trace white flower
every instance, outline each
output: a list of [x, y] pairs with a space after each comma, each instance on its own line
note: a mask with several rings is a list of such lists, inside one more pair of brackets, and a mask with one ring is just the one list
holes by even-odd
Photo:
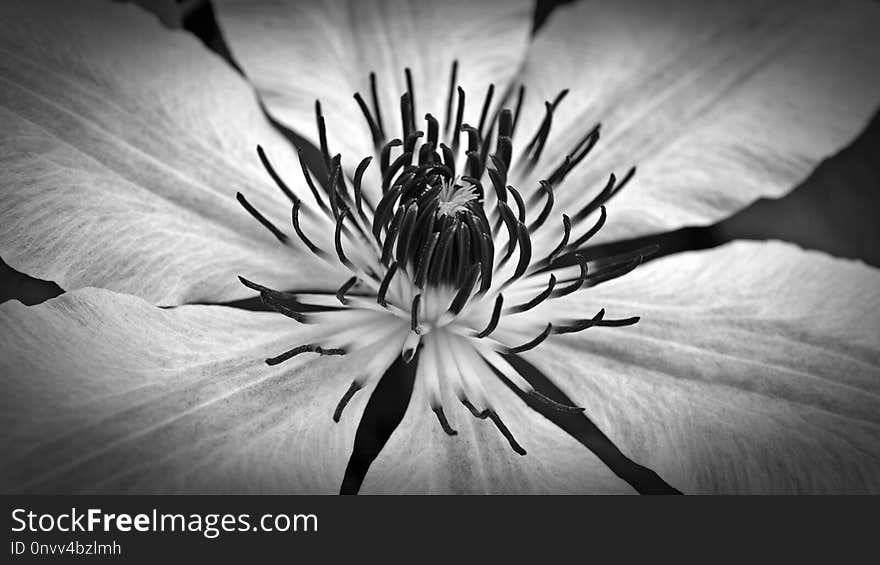
[[[0, 305], [2, 488], [14, 492], [338, 492], [365, 405], [381, 376], [400, 357], [418, 368], [406, 415], [366, 474], [361, 492], [626, 492], [658, 485], [687, 492], [859, 492], [880, 490], [880, 275], [873, 268], [777, 242], [744, 242], [659, 259], [630, 272], [639, 255], [562, 266], [553, 260], [590, 244], [716, 221], [763, 196], [781, 196], [856, 134], [880, 100], [878, 6], [859, 2], [761, 7], [723, 2], [584, 2], [560, 8], [532, 39], [528, 2], [223, 2], [215, 3], [226, 38], [253, 87], [188, 34], [166, 30], [134, 6], [37, 1], [0, 7], [0, 101], [3, 192], [0, 201], [0, 254], [13, 268], [58, 283], [68, 292], [39, 306]], [[332, 191], [307, 183], [311, 173], [264, 115], [268, 114], [320, 147]], [[544, 398], [522, 374], [522, 363], [537, 367], [575, 406]], [[254, 294], [290, 317], [220, 305]], [[581, 430], [555, 425], [552, 410], [579, 419]]]

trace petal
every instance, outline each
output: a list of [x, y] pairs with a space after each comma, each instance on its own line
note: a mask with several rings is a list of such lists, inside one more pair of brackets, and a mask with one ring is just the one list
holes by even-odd
[[421, 371], [416, 377], [413, 394], [403, 419], [369, 469], [360, 493], [496, 494], [589, 493], [633, 493], [632, 488], [616, 476], [596, 457], [574, 439], [541, 415], [529, 408], [491, 372], [482, 376], [487, 393], [514, 438], [527, 451], [524, 456], [515, 453], [508, 442], [490, 420], [474, 418], [449, 390], [444, 391], [443, 405], [446, 416], [457, 435], [452, 436], [445, 434], [431, 409], [430, 387]]
[[309, 338], [300, 325], [279, 314], [246, 311], [218, 306], [186, 306], [160, 310], [139, 298], [99, 289], [81, 289], [31, 308], [12, 301], [0, 306], [0, 376], [4, 392], [0, 404], [4, 464], [0, 473], [0, 491], [33, 492], [239, 493], [244, 492], [337, 493], [353, 443], [356, 427], [373, 383], [354, 396], [338, 425], [331, 419], [336, 405], [370, 356], [320, 357], [304, 355], [272, 368], [263, 361]]
[[[686, 493], [839, 493], [880, 492], [880, 271], [857, 262], [837, 259], [782, 243], [738, 242], [708, 251], [687, 253], [657, 260], [622, 278], [590, 290], [581, 308], [606, 308], [609, 317], [642, 316], [638, 325], [625, 328], [598, 328], [548, 341], [526, 357], [564, 390], [631, 459], [656, 471], [664, 480]], [[570, 315], [579, 307], [571, 303], [557, 307]]]
[[273, 116], [317, 144], [314, 102], [320, 99], [327, 122], [330, 154], [340, 153], [351, 168], [364, 157], [373, 154], [373, 145], [365, 119], [352, 95], [359, 91], [370, 105], [369, 72], [376, 72], [383, 124], [389, 139], [401, 136], [399, 97], [407, 90], [404, 68], [411, 68], [417, 121], [430, 111], [443, 125], [452, 61], [459, 60], [458, 80], [470, 99], [466, 119], [477, 120], [488, 85], [494, 82], [501, 92], [516, 72], [524, 55], [532, 18], [530, 0], [506, 0], [435, 2], [428, 0], [359, 0], [337, 1], [222, 0], [215, 3], [221, 27], [235, 57], [258, 90]]
[[0, 206], [0, 254], [11, 266], [36, 277], [54, 281], [67, 290], [94, 285], [134, 294], [159, 303], [231, 300], [251, 294], [234, 277], [239, 273], [285, 289], [330, 278], [325, 269], [306, 265], [304, 254], [280, 243], [235, 201], [238, 190], [282, 228], [290, 224], [290, 205], [260, 165], [254, 146], [262, 143], [286, 178], [294, 179], [295, 158], [284, 140], [271, 128], [246, 83], [218, 57], [208, 52], [191, 35], [163, 29], [154, 17], [133, 6], [99, 3], [91, 8], [66, 2], [37, 1], [0, 7], [0, 83], [0, 120], [5, 125], [0, 147], [3, 160]]
[[880, 38], [875, 31], [880, 22], [880, 8], [875, 3], [826, 1], [778, 3], [706, 1], [646, 2], [640, 0], [587, 1], [558, 8], [535, 39], [521, 77], [527, 88], [522, 127], [518, 126], [519, 146], [543, 115], [543, 100], [552, 100], [563, 87], [572, 90], [556, 111], [544, 159], [535, 171], [547, 176], [581, 136], [597, 122], [602, 122], [602, 139], [589, 157], [571, 173], [557, 196], [560, 205], [581, 206], [598, 193], [611, 171], [621, 177], [632, 165], [639, 167], [634, 179], [610, 204], [608, 225], [597, 235], [597, 243], [718, 221], [761, 197], [780, 197], [806, 178], [819, 161], [847, 145], [865, 125], [880, 101]]

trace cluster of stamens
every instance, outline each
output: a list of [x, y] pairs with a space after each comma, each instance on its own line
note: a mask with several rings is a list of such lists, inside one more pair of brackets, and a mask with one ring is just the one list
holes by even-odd
[[[301, 243], [314, 255], [343, 272], [336, 292], [291, 293], [274, 290], [242, 278], [244, 285], [258, 291], [266, 305], [302, 323], [314, 324], [316, 340], [266, 360], [272, 366], [300, 354], [339, 355], [361, 351], [374, 353], [341, 399], [332, 418], [338, 422], [347, 403], [368, 380], [379, 378], [399, 353], [409, 363], [420, 353], [417, 378], [423, 378], [434, 413], [446, 434], [456, 435], [443, 409], [453, 397], [478, 418], [491, 420], [517, 453], [526, 454], [503, 421], [489, 390], [502, 380], [553, 409], [577, 411], [581, 408], [559, 404], [537, 392], [506, 358], [535, 348], [552, 334], [579, 332], [595, 326], [626, 326], [639, 318], [607, 319], [603, 308], [587, 319], [545, 319], [540, 306], [632, 271], [652, 249], [644, 249], [588, 262], [577, 252], [600, 230], [606, 219], [605, 204], [633, 177], [633, 168], [619, 181], [612, 173], [605, 187], [581, 209], [554, 220], [555, 192], [570, 171], [584, 160], [599, 140], [599, 126], [592, 127], [544, 178], [522, 193], [512, 186], [538, 166], [551, 128], [553, 113], [568, 91], [545, 103], [545, 117], [519, 156], [515, 155], [512, 142], [523, 103], [525, 88], [518, 88], [513, 108], [491, 112], [495, 86], [488, 87], [477, 127], [464, 123], [465, 92], [457, 83], [457, 64], [453, 64], [443, 129], [433, 114], [425, 114], [425, 130], [416, 129], [415, 97], [410, 72], [406, 70], [408, 91], [400, 97], [401, 137], [387, 140], [374, 73], [371, 77], [372, 108], [359, 93], [354, 95], [370, 130], [379, 164], [372, 183], [367, 177], [374, 156], [363, 157], [349, 177], [340, 155], [330, 156], [322, 107], [315, 103], [321, 155], [329, 182], [318, 184], [299, 150], [300, 164], [314, 203], [309, 205], [288, 188], [259, 146], [258, 155], [267, 171], [292, 204], [292, 227]], [[288, 236], [238, 193], [239, 203], [284, 244], [293, 244]], [[586, 221], [598, 211], [596, 221]]]

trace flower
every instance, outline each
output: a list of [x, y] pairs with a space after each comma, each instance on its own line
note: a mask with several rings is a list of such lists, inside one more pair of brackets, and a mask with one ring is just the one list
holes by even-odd
[[[188, 34], [166, 30], [136, 7], [99, 4], [100, 18], [60, 2], [37, 1], [2, 9], [3, 197], [0, 201], [0, 256], [22, 272], [57, 282], [68, 292], [39, 306], [1, 305], [3, 490], [49, 492], [338, 492], [364, 407], [384, 371], [402, 355], [418, 367], [407, 412], [365, 477], [364, 492], [632, 492], [638, 480], [608, 466], [609, 454], [590, 450], [520, 398], [532, 390], [507, 363], [528, 363], [546, 375], [574, 405], [531, 396], [566, 413], [582, 407], [611, 447], [681, 492], [877, 492], [880, 442], [878, 411], [880, 275], [871, 267], [778, 242], [736, 242], [712, 250], [672, 255], [585, 290], [580, 265], [557, 269], [546, 258], [571, 229], [598, 243], [718, 220], [762, 196], [782, 195], [858, 131], [880, 97], [874, 29], [880, 15], [872, 4], [753, 7], [723, 3], [584, 2], [560, 8], [531, 40], [527, 2], [217, 2], [220, 25], [252, 86]], [[325, 194], [326, 220], [293, 149], [261, 111], [320, 146], [331, 185], [352, 190]], [[473, 158], [416, 152], [415, 123], [426, 112], [425, 142], [458, 136]], [[222, 305], [254, 292], [298, 320]], [[382, 151], [394, 130], [424, 170], [409, 170]], [[639, 315], [636, 326], [551, 334], [559, 329]], [[438, 116], [464, 96], [490, 102], [464, 105], [460, 131]], [[424, 259], [429, 245], [451, 254], [463, 233], [454, 268]], [[360, 216], [357, 191], [382, 220], [378, 237]], [[503, 113], [499, 99], [516, 100], [519, 85], [526, 85], [521, 112]], [[452, 393], [461, 391], [484, 420], [474, 418]], [[605, 176], [623, 166], [626, 191]], [[509, 388], [477, 357], [477, 352], [512, 382]], [[399, 216], [378, 213], [384, 193]], [[579, 292], [554, 295], [564, 280]], [[501, 301], [490, 290], [510, 279]], [[550, 211], [539, 228], [531, 224], [545, 207]], [[512, 349], [522, 360], [498, 356]]]

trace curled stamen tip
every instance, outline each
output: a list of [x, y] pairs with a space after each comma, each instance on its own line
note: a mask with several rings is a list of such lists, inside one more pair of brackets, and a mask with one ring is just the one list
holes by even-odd
[[401, 356], [404, 362], [408, 364], [412, 361], [416, 354], [421, 340], [421, 334], [414, 332], [410, 332], [403, 345], [401, 352]]

